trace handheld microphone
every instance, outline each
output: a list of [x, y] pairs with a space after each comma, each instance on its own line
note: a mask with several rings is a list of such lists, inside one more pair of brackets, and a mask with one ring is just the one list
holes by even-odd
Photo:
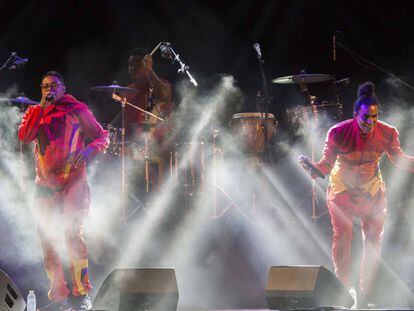
[[311, 172], [311, 174], [316, 175], [321, 178], [324, 179], [325, 177], [319, 169], [318, 169], [311, 163], [309, 158], [303, 155], [301, 155], [298, 157], [298, 161], [306, 166]]
[[255, 43], [254, 45], [253, 43], [253, 47], [257, 54], [257, 57], [260, 59], [262, 56], [260, 47], [259, 43]]
[[50, 102], [54, 100], [55, 99], [55, 95], [53, 93], [49, 93], [46, 97], [46, 101]]
[[160, 48], [161, 56], [166, 59], [173, 59], [173, 57], [171, 49], [171, 44], [168, 42], [162, 42], [162, 43], [159, 48]]

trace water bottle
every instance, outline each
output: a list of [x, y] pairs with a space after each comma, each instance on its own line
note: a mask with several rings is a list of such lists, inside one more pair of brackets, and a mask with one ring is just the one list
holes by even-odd
[[349, 293], [352, 297], [354, 301], [354, 303], [351, 308], [352, 309], [357, 309], [357, 293], [354, 287], [352, 287], [349, 289]]
[[26, 310], [29, 311], [36, 311], [36, 297], [34, 291], [35, 290], [29, 290], [29, 293], [27, 297], [27, 303]]

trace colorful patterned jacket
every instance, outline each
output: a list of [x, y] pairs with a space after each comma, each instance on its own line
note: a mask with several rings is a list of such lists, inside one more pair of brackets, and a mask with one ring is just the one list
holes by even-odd
[[21, 141], [28, 143], [35, 141], [36, 179], [36, 184], [53, 189], [61, 189], [86, 174], [86, 164], [84, 163], [76, 168], [73, 164], [75, 157], [86, 147], [90, 146], [94, 150], [92, 156], [105, 150], [109, 143], [108, 131], [107, 133], [96, 120], [89, 108], [83, 103], [76, 100], [72, 95], [67, 94], [46, 108], [43, 108], [38, 105], [29, 107], [24, 115], [19, 129], [18, 136]]

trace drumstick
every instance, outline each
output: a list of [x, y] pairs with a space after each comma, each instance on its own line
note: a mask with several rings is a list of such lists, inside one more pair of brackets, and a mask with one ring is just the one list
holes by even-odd
[[160, 46], [162, 43], [161, 41], [150, 53], [151, 54], [148, 54], [152, 56]]

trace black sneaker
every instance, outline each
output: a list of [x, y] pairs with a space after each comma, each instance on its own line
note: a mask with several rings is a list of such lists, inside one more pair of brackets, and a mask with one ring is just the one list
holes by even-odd
[[51, 302], [47, 305], [38, 309], [41, 311], [68, 311], [72, 310], [72, 306], [69, 302], [69, 299], [66, 298], [66, 299], [59, 301], [55, 302]]
[[92, 303], [90, 298], [89, 295], [85, 294], [87, 295], [75, 296], [71, 297], [72, 306], [72, 310], [75, 311], [87, 311], [92, 309]]

